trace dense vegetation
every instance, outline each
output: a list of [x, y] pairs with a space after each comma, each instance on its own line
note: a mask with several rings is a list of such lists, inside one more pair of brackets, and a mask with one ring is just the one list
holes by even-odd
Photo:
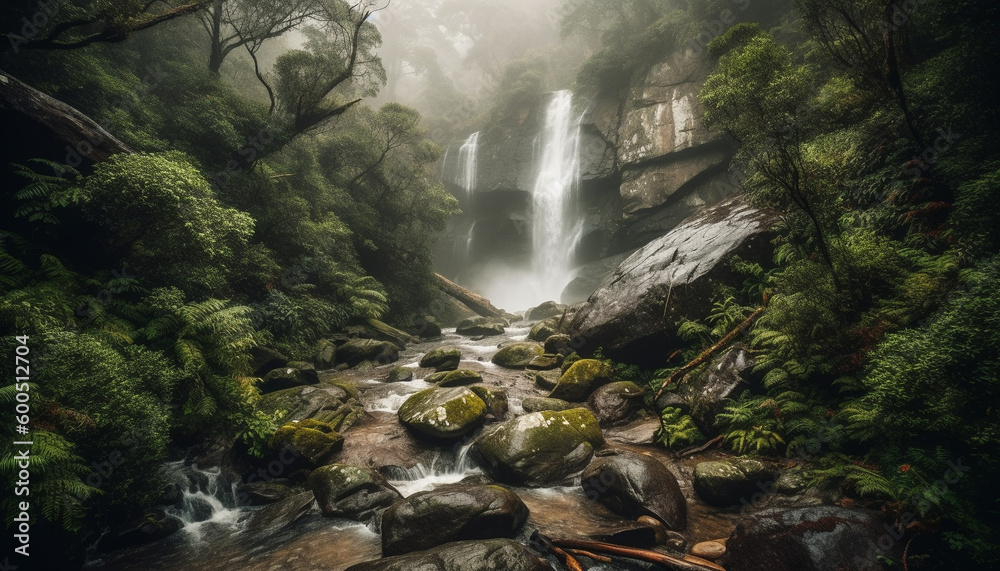
[[[31, 366], [32, 502], [45, 517], [31, 528], [38, 537], [64, 532], [99, 532], [104, 525], [132, 517], [160, 493], [157, 469], [173, 449], [214, 437], [243, 439], [251, 448], [272, 431], [271, 419], [257, 411], [251, 351], [264, 344], [294, 358], [311, 358], [316, 341], [354, 321], [380, 317], [402, 323], [427, 305], [431, 291], [430, 242], [455, 210], [455, 203], [429, 171], [442, 151], [427, 138], [418, 112], [394, 103], [371, 109], [357, 100], [376, 92], [385, 79], [376, 51], [380, 40], [363, 3], [300, 2], [268, 21], [251, 22], [254, 2], [214, 2], [208, 11], [176, 19], [152, 4], [129, 2], [95, 3], [48, 15], [50, 26], [21, 35], [0, 53], [0, 69], [82, 110], [135, 152], [95, 163], [71, 156], [37, 124], [24, 123], [27, 133], [4, 132], [24, 142], [4, 157], [5, 192], [0, 199], [0, 333], [5, 354], [14, 355], [16, 335], [28, 336]], [[301, 48], [284, 51], [274, 63], [274, 73], [256, 79], [256, 51], [275, 30], [296, 26], [306, 39]], [[39, 8], [34, 3], [18, 2], [3, 6], [4, 29], [21, 30], [20, 18]], [[223, 7], [222, 37], [207, 38], [199, 19], [210, 22]], [[18, 470], [8, 443], [0, 468], [7, 483]], [[0, 388], [3, 407], [14, 408], [15, 386]], [[17, 497], [4, 493], [4, 514], [12, 514]], [[13, 422], [2, 427], [7, 443], [13, 441]], [[94, 469], [112, 459], [111, 474]], [[13, 126], [21, 125], [15, 111], [8, 112]]]
[[[702, 14], [705, 31], [728, 9], [736, 15], [703, 47], [711, 72], [701, 93], [707, 123], [740, 143], [730, 180], [754, 203], [784, 213], [773, 262], [768, 268], [733, 259], [733, 268], [747, 277], [745, 283], [720, 289], [713, 315], [679, 324], [689, 359], [719, 339], [762, 304], [768, 308], [749, 333], [755, 383], [720, 416], [717, 427], [736, 452], [781, 455], [804, 464], [814, 485], [838, 484], [844, 492], [894, 516], [912, 540], [907, 563], [937, 569], [998, 563], [1000, 542], [994, 522], [1000, 501], [990, 481], [1000, 466], [992, 453], [998, 442], [1000, 284], [998, 270], [998, 110], [990, 98], [997, 85], [988, 62], [997, 52], [998, 7], [985, 1], [798, 0], [779, 20], [745, 18], [736, 2], [716, 3]], [[662, 44], [672, 49], [684, 44], [683, 27], [663, 24], [691, 20], [692, 11], [712, 3], [636, 2], [599, 13], [594, 3], [578, 2], [575, 15], [605, 22], [606, 46], [582, 68], [579, 83], [596, 91], [631, 85], [657, 57], [634, 57]], [[665, 446], [681, 447], [704, 439], [687, 417], [668, 407], [658, 437]], [[953, 465], [971, 467], [955, 479]], [[649, 382], [658, 388], [662, 374]], [[633, 367], [621, 371], [641, 376]]]

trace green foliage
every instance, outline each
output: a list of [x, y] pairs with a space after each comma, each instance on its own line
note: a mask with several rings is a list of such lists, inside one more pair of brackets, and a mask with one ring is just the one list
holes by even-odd
[[653, 442], [670, 449], [679, 449], [705, 440], [704, 436], [697, 427], [691, 417], [682, 413], [679, 409], [672, 407], [667, 407], [661, 413], [659, 426], [653, 435]]
[[729, 444], [733, 450], [741, 454], [750, 452], [759, 453], [781, 452], [784, 448], [785, 442], [781, 435], [782, 427], [780, 417], [781, 412], [776, 401], [766, 397], [751, 397], [748, 393], [744, 393], [739, 400], [726, 406], [724, 412], [717, 414], [716, 423], [722, 426], [726, 433], [725, 442]]

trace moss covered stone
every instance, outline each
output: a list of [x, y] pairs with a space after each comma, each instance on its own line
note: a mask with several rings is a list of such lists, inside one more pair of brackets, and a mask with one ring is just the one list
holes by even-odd
[[341, 517], [363, 521], [369, 520], [377, 513], [402, 497], [378, 472], [367, 468], [342, 464], [333, 464], [316, 469], [310, 474], [307, 485], [311, 489], [324, 516]]
[[543, 349], [540, 344], [531, 342], [521, 342], [509, 344], [503, 347], [491, 358], [491, 362], [501, 367], [513, 369], [524, 369], [534, 358], [543, 354]]
[[535, 397], [527, 397], [522, 400], [522, 407], [524, 411], [529, 413], [547, 411], [561, 411], [575, 408], [575, 405], [563, 400], [558, 399]]
[[307, 419], [302, 421], [286, 423], [278, 429], [269, 441], [269, 447], [274, 452], [280, 452], [284, 450], [293, 450], [302, 459], [312, 465], [317, 466], [321, 464], [330, 456], [343, 448], [343, 438], [335, 429], [334, 425], [312, 419]]
[[386, 383], [407, 382], [411, 381], [413, 378], [413, 369], [406, 367], [396, 367], [390, 371], [385, 380]]
[[457, 348], [451, 347], [439, 347], [430, 351], [423, 356], [419, 363], [419, 367], [430, 368], [435, 368], [436, 371], [452, 371], [458, 368], [461, 358], [461, 352]]
[[458, 438], [474, 430], [482, 424], [487, 411], [487, 404], [467, 387], [457, 387], [449, 388], [433, 387], [419, 392], [413, 395], [403, 403], [398, 412], [399, 421], [409, 429], [419, 434], [435, 438], [448, 439]]
[[549, 338], [559, 333], [558, 326], [559, 318], [553, 318], [537, 322], [529, 332], [528, 338], [539, 342], [544, 342]]
[[483, 380], [479, 373], [475, 371], [464, 369], [459, 370], [438, 372], [430, 375], [425, 378], [426, 383], [436, 384], [442, 387], [449, 387], [470, 385], [482, 382]]
[[604, 440], [596, 418], [586, 409], [577, 408], [564, 411], [549, 411], [527, 414], [500, 424], [495, 430], [481, 437], [474, 443], [471, 452], [479, 465], [494, 480], [513, 485], [545, 486], [559, 483], [581, 470], [589, 463], [595, 450], [603, 445]]
[[693, 486], [698, 495], [707, 503], [719, 506], [740, 504], [742, 499], [752, 503], [754, 495], [764, 490], [773, 488], [774, 482], [778, 472], [775, 466], [760, 460], [749, 458], [736, 458], [728, 460], [698, 463], [695, 469]]
[[483, 386], [473, 386], [469, 388], [486, 403], [489, 412], [495, 419], [502, 420], [506, 417], [509, 407], [508, 397], [506, 391], [493, 389]]
[[582, 359], [572, 364], [561, 376], [558, 383], [549, 396], [551, 398], [556, 398], [573, 402], [581, 402], [586, 400], [595, 389], [611, 381], [612, 371], [610, 366], [601, 361], [593, 359]]

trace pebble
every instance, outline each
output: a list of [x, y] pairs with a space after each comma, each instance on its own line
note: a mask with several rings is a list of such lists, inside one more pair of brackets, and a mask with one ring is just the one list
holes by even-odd
[[725, 545], [714, 541], [705, 541], [694, 545], [691, 549], [691, 554], [697, 557], [714, 561], [725, 555], [726, 549]]

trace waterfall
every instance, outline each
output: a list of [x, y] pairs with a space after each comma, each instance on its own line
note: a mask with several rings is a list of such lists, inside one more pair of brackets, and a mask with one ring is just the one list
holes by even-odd
[[235, 486], [221, 474], [221, 468], [200, 469], [195, 466], [185, 465], [183, 461], [168, 463], [165, 467], [166, 474], [178, 491], [178, 496], [174, 505], [166, 511], [179, 518], [184, 524], [185, 531], [198, 538], [204, 524], [217, 524], [228, 526], [235, 524], [241, 512], [236, 506]]
[[554, 93], [547, 107], [537, 177], [532, 188], [532, 267], [542, 301], [548, 299], [558, 300], [562, 289], [569, 282], [571, 258], [580, 236], [577, 219], [575, 196], [579, 183], [579, 121], [572, 111], [572, 92], [565, 90]]
[[459, 166], [461, 169], [461, 184], [467, 195], [471, 195], [475, 191], [477, 180], [477, 163], [479, 132], [475, 132], [469, 136], [460, 148], [459, 155]]

